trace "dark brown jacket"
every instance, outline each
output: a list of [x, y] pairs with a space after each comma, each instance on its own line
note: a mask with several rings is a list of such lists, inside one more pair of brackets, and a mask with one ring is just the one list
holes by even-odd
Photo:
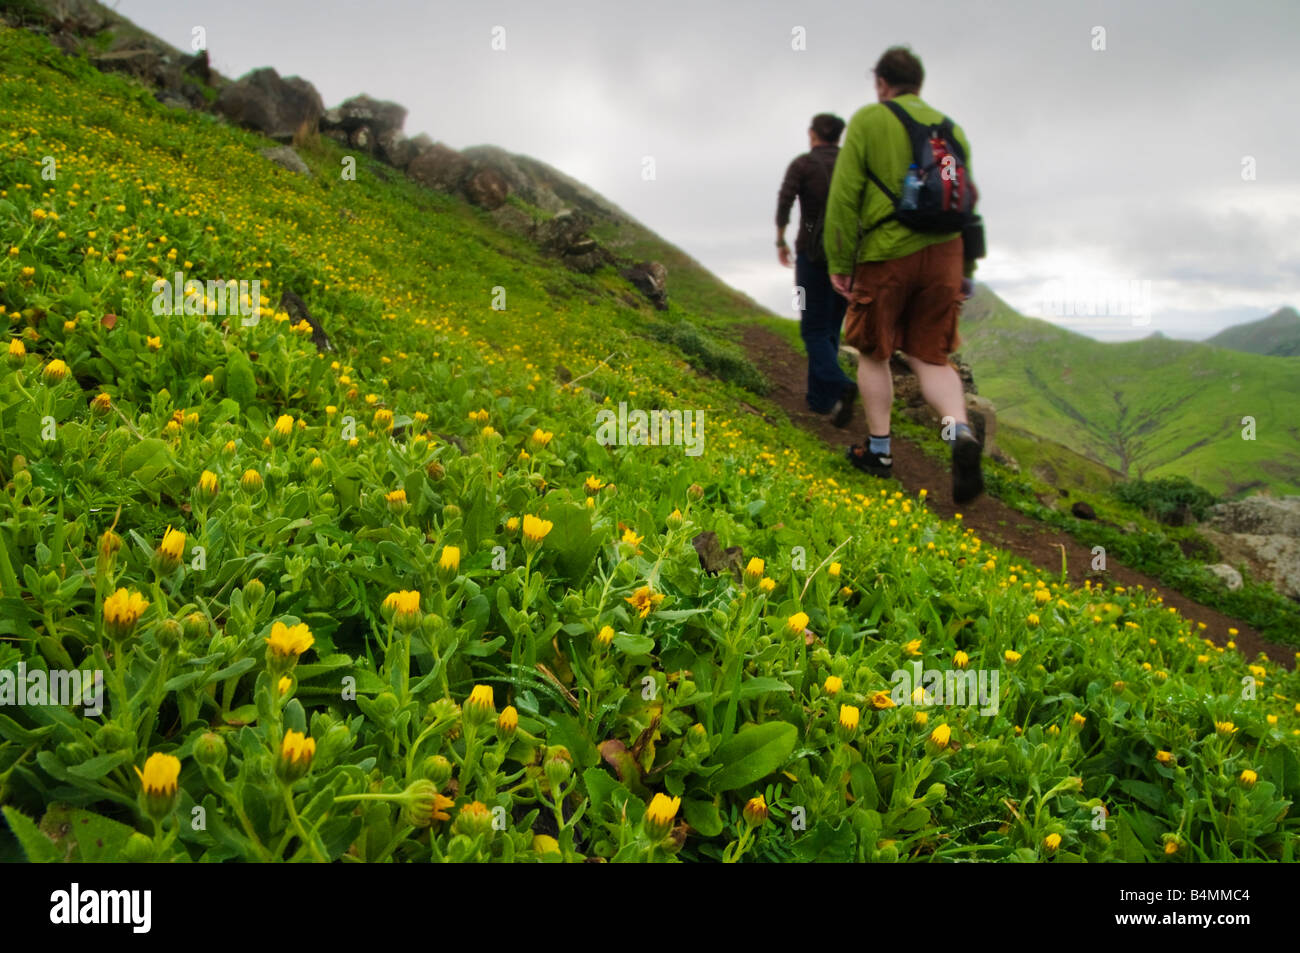
[[[822, 145], [794, 159], [788, 167], [779, 193], [776, 222], [778, 228], [783, 229], [788, 225], [794, 199], [798, 197], [800, 209], [800, 224], [794, 244], [795, 253], [807, 253], [811, 234], [817, 221], [823, 216], [831, 180], [831, 172], [840, 148], [836, 145]], [[824, 252], [814, 257], [824, 258]]]

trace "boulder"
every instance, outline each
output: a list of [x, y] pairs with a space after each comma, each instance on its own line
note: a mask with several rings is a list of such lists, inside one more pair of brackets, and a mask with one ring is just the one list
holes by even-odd
[[953, 352], [949, 357], [949, 362], [957, 371], [963, 385], [963, 392], [969, 394], [979, 394], [974, 381], [972, 368], [958, 352]]
[[1247, 566], [1253, 577], [1271, 584], [1281, 593], [1295, 600], [1300, 600], [1300, 495], [1279, 498], [1256, 496], [1241, 500], [1218, 504], [1209, 511], [1208, 518], [1199, 531], [1218, 549], [1225, 564]]
[[193, 105], [189, 99], [178, 91], [170, 90], [160, 90], [154, 93], [154, 98], [161, 104], [170, 108], [176, 108], [189, 110], [193, 109]]
[[375, 140], [373, 131], [367, 126], [363, 125], [355, 127], [348, 132], [348, 141], [352, 147], [368, 153], [375, 150]]
[[257, 131], [277, 141], [288, 142], [303, 130], [316, 130], [324, 111], [320, 95], [310, 83], [298, 77], [281, 78], [274, 69], [269, 67], [252, 71], [223, 88], [215, 104], [216, 111], [231, 122]]
[[71, 56], [77, 56], [81, 51], [81, 43], [73, 33], [67, 32], [58, 32], [50, 35], [49, 38], [52, 44], [66, 55]]
[[272, 162], [289, 171], [310, 177], [312, 173], [310, 169], [297, 153], [291, 147], [283, 145], [260, 150], [260, 154]]
[[562, 211], [566, 206], [550, 189], [540, 186], [515, 157], [497, 146], [472, 146], [461, 153], [475, 163], [476, 168], [488, 168], [499, 174], [507, 182], [510, 192], [529, 204], [548, 212], [556, 213]]
[[463, 187], [467, 199], [472, 203], [490, 211], [500, 208], [505, 202], [510, 193], [510, 188], [504, 177], [491, 168], [479, 168], [470, 175]]
[[412, 140], [407, 139], [400, 131], [394, 130], [376, 133], [376, 152], [382, 161], [400, 170], [406, 169], [417, 153], [417, 148]]
[[420, 152], [411, 160], [406, 169], [407, 174], [418, 183], [427, 187], [446, 192], [456, 192], [470, 173], [471, 163], [457, 152], [440, 143], [434, 143], [428, 148]]
[[190, 57], [183, 67], [182, 71], [185, 76], [192, 77], [202, 84], [207, 85], [211, 83], [211, 70], [207, 49], [202, 49], [197, 55]]
[[532, 216], [514, 205], [506, 204], [491, 212], [491, 216], [497, 227], [507, 233], [532, 239], [535, 226]]
[[163, 63], [157, 51], [141, 46], [96, 53], [92, 58], [92, 64], [102, 72], [121, 72], [146, 82], [153, 82]]
[[613, 256], [586, 233], [591, 224], [583, 214], [566, 209], [539, 223], [532, 230], [532, 239], [543, 252], [559, 257], [566, 266], [582, 273], [590, 273], [605, 264], [613, 262]]
[[1231, 566], [1221, 563], [1207, 566], [1207, 570], [1224, 582], [1229, 591], [1237, 591], [1243, 586], [1243, 579], [1241, 573]]
[[1242, 500], [1222, 503], [1210, 508], [1207, 524], [1219, 532], [1263, 535], [1283, 535], [1300, 539], [1300, 496], [1288, 496], [1280, 498], [1253, 496]]
[[535, 230], [534, 239], [538, 246], [545, 252], [553, 254], [563, 254], [579, 242], [585, 239], [589, 223], [582, 215], [566, 209], [539, 223]]
[[1085, 520], [1096, 520], [1097, 516], [1093, 507], [1085, 502], [1077, 501], [1071, 506], [1071, 514], [1077, 518]]
[[649, 299], [657, 310], [667, 310], [666, 283], [667, 271], [665, 266], [657, 262], [639, 262], [621, 272], [622, 276], [630, 282]]
[[95, 3], [90, 0], [45, 0], [38, 5], [43, 9], [56, 30], [75, 36], [83, 37], [94, 35], [109, 26], [109, 22]]
[[329, 120], [349, 132], [363, 126], [368, 127], [375, 137], [391, 132], [399, 132], [403, 127], [407, 114], [406, 108], [394, 102], [376, 100], [363, 94], [347, 100], [337, 107], [328, 112]]
[[420, 133], [406, 140], [412, 149], [412, 159], [435, 147], [434, 141], [425, 133]]

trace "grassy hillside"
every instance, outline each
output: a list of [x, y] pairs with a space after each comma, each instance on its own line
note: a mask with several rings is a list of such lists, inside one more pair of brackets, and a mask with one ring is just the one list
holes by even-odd
[[[1276, 493], [1300, 493], [1300, 426], [1289, 409], [1300, 395], [1300, 358], [1271, 358], [1194, 343], [1154, 337], [1134, 342], [1102, 343], [1046, 322], [1021, 316], [983, 287], [963, 316], [961, 353], [971, 362], [980, 390], [996, 404], [1000, 420], [1043, 435], [1134, 479], [1182, 475], [1220, 495], [1235, 496], [1266, 489]], [[1254, 439], [1243, 439], [1246, 417], [1254, 419]]]
[[1023, 461], [1025, 466], [1035, 478], [1050, 486], [1063, 487], [1075, 494], [1106, 494], [1123, 475], [1055, 441], [1046, 439], [1023, 428], [1003, 424], [1000, 419], [996, 442], [1018, 461]]
[[[628, 287], [611, 269], [588, 278], [566, 273], [459, 200], [378, 178], [362, 157], [356, 182], [337, 179], [339, 153], [327, 142], [305, 152], [312, 179], [281, 171], [257, 155], [258, 137], [158, 105], [147, 92], [55, 52], [39, 37], [0, 32], [0, 314], [9, 332], [0, 388], [0, 670], [100, 670], [108, 697], [100, 715], [74, 703], [12, 705], [0, 713], [0, 855], [10, 859], [383, 860], [1147, 860], [1294, 859], [1300, 791], [1300, 676], [1213, 645], [1149, 591], [1073, 589], [988, 549], [969, 529], [861, 476], [792, 427], [758, 428], [739, 402], [763, 399], [692, 368], [670, 347], [640, 334], [651, 312], [627, 306]], [[180, 270], [195, 277], [261, 279], [259, 318], [154, 311], [153, 280]], [[618, 405], [704, 412], [702, 454], [674, 445], [602, 444], [598, 412]], [[982, 705], [937, 705], [895, 675], [914, 662], [956, 685], [962, 673], [997, 683]], [[326, 354], [274, 305], [286, 288], [301, 294], [334, 342]], [[677, 317], [697, 319], [684, 292]]]
[[650, 230], [608, 199], [572, 177], [537, 159], [489, 146], [475, 146], [462, 151], [466, 156], [493, 161], [504, 160], [518, 168], [527, 182], [528, 193], [520, 197], [544, 215], [567, 209], [575, 210], [592, 221], [591, 235], [613, 252], [628, 259], [658, 261], [668, 268], [670, 309], [680, 306], [697, 322], [721, 326], [738, 319], [749, 320], [759, 313], [771, 316], [770, 312], [739, 291], [721, 282], [694, 259]]
[[1300, 314], [1293, 308], [1282, 308], [1272, 315], [1260, 320], [1230, 327], [1207, 339], [1204, 343], [1219, 347], [1256, 354], [1282, 357], [1291, 356], [1300, 356]]

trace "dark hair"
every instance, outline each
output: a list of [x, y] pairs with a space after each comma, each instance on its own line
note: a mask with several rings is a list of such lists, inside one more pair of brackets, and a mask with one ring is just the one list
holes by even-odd
[[924, 77], [924, 72], [921, 62], [907, 47], [896, 46], [888, 49], [882, 55], [874, 68], [874, 73], [888, 85], [904, 93], [919, 94]]
[[837, 144], [846, 124], [844, 120], [837, 116], [827, 113], [815, 115], [811, 122], [811, 129], [820, 140], [828, 144]]

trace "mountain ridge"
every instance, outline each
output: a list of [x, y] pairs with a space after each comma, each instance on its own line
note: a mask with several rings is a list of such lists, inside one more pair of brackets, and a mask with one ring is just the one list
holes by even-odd
[[1234, 325], [1219, 332], [1203, 342], [1210, 345], [1249, 353], [1283, 357], [1300, 355], [1300, 314], [1294, 307], [1286, 306], [1266, 317], [1255, 321]]
[[962, 313], [960, 353], [971, 363], [983, 393], [992, 398], [1001, 418], [1024, 429], [1041, 434], [1135, 479], [1183, 475], [1215, 492], [1234, 497], [1255, 489], [1294, 493], [1300, 486], [1300, 433], [1286, 405], [1300, 395], [1300, 358], [1262, 356], [1199, 342], [1152, 336], [1135, 341], [1101, 342], [1041, 319], [1021, 315], [986, 286], [980, 285]]

